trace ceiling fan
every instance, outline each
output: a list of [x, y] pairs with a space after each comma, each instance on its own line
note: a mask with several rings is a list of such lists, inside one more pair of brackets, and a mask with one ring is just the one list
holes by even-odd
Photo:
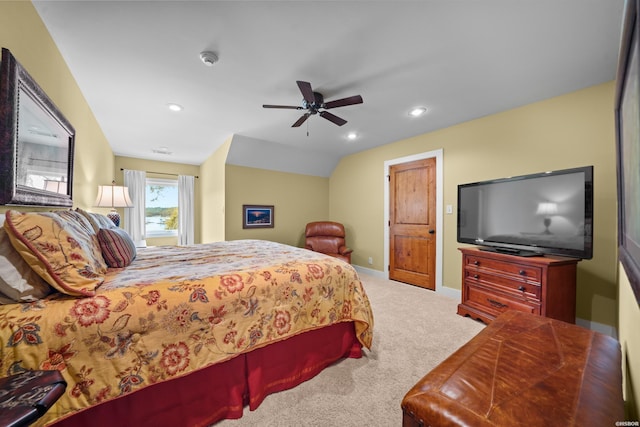
[[313, 91], [310, 82], [296, 81], [297, 84], [303, 96], [303, 100], [301, 106], [270, 105], [266, 104], [262, 106], [265, 108], [307, 110], [291, 127], [299, 127], [312, 115], [318, 114], [324, 118], [339, 126], [346, 125], [347, 121], [325, 110], [345, 106], [363, 103], [362, 97], [358, 95], [327, 102], [325, 102], [322, 94]]

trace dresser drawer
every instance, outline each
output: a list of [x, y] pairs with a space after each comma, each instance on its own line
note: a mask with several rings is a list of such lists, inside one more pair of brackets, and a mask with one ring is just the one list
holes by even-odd
[[465, 263], [464, 267], [474, 271], [477, 270], [489, 272], [495, 272], [502, 275], [509, 275], [527, 282], [534, 283], [541, 283], [542, 276], [542, 272], [541, 268], [535, 266], [521, 265], [516, 263], [497, 260], [476, 256], [464, 256]]
[[489, 288], [494, 288], [499, 291], [510, 293], [516, 297], [526, 297], [539, 302], [541, 298], [541, 286], [537, 283], [533, 283], [524, 279], [498, 274], [496, 272], [479, 269], [464, 269], [464, 280], [476, 285], [482, 285]]
[[508, 295], [496, 292], [492, 289], [487, 289], [470, 282], [466, 280], [465, 284], [467, 297], [465, 304], [492, 315], [497, 316], [503, 312], [511, 309], [541, 315], [540, 305], [529, 301], [516, 299]]

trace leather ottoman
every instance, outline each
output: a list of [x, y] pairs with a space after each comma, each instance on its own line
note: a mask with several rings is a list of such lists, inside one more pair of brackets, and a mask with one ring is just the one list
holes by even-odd
[[407, 393], [402, 402], [403, 426], [510, 426], [517, 425], [540, 426], [612, 426], [625, 419], [622, 392], [621, 353], [619, 343], [611, 337], [557, 320], [517, 311], [508, 311], [498, 317], [480, 333], [424, 377]]

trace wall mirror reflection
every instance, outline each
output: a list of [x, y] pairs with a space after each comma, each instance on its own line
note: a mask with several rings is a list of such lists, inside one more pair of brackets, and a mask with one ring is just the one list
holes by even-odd
[[44, 92], [7, 49], [2, 49], [2, 61], [0, 65], [0, 123], [3, 130], [0, 134], [0, 204], [7, 205], [72, 206], [73, 161], [75, 130]]

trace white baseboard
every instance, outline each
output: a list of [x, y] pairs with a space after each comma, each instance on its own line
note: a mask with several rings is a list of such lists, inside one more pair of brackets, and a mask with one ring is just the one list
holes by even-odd
[[435, 290], [438, 294], [457, 300], [459, 303], [461, 300], [461, 290], [443, 286], [440, 287]]
[[[461, 300], [461, 291], [459, 290], [443, 286], [436, 286], [436, 293], [440, 294], [444, 296], [452, 298], [452, 299]], [[388, 279], [388, 276], [386, 272], [381, 271], [368, 268], [357, 265], [353, 265], [357, 272], [373, 276], [377, 278], [384, 279]]]
[[[597, 322], [579, 318], [576, 318], [576, 324], [580, 326], [612, 337], [618, 339], [617, 329], [615, 327]], [[439, 285], [436, 290], [438, 294], [460, 301], [461, 301], [461, 290]], [[387, 275], [385, 272], [356, 265], [353, 265], [357, 272], [383, 279], [387, 279]]]
[[[617, 333], [617, 329], [615, 327], [597, 322], [579, 318], [576, 318], [576, 324], [581, 327], [595, 331], [612, 337], [618, 339]], [[461, 301], [461, 291], [457, 289], [442, 286], [438, 291], [439, 294], [456, 299], [456, 300]]]
[[387, 278], [386, 274], [382, 271], [372, 269], [364, 267], [357, 265], [352, 265], [358, 273], [362, 273], [382, 279], [386, 279]]

